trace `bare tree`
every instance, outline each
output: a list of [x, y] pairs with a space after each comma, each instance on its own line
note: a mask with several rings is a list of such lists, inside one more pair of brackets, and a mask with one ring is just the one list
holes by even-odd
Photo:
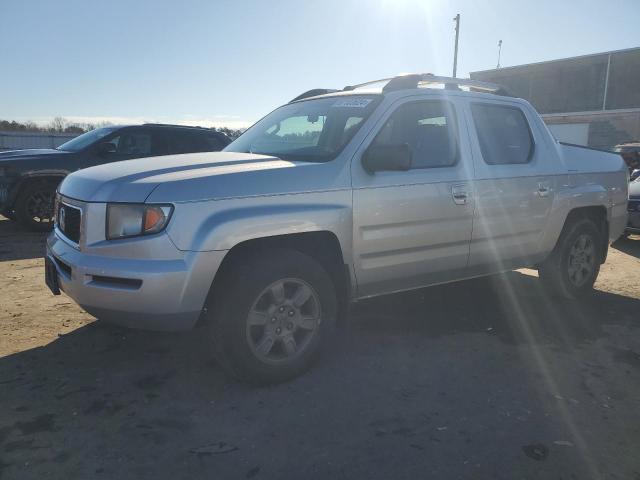
[[56, 117], [51, 121], [50, 125], [49, 130], [53, 132], [60, 133], [64, 132], [65, 129], [68, 123], [67, 120], [62, 117]]

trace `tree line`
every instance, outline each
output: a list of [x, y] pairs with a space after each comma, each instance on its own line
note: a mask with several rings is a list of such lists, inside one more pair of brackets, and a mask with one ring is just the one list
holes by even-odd
[[[99, 128], [112, 125], [110, 122], [90, 123], [81, 123], [69, 121], [63, 117], [56, 117], [46, 125], [39, 125], [32, 121], [22, 122], [4, 120], [0, 119], [0, 131], [21, 132], [48, 133], [53, 133], [80, 134]], [[221, 132], [233, 139], [237, 138], [245, 129], [233, 129], [226, 127], [214, 128], [210, 129]]]

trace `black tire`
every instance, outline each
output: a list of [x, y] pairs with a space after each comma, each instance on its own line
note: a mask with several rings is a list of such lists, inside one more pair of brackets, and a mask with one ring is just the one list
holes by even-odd
[[0, 214], [9, 220], [14, 221], [16, 220], [15, 214], [12, 209], [10, 209], [0, 212]]
[[50, 231], [53, 227], [54, 202], [57, 184], [54, 182], [45, 180], [30, 182], [21, 189], [14, 205], [15, 218], [24, 226], [30, 230], [40, 232]]
[[[553, 294], [572, 299], [580, 298], [592, 292], [604, 255], [603, 248], [606, 244], [602, 239], [603, 232], [595, 221], [587, 217], [572, 219], [565, 226], [554, 250], [546, 260], [539, 265], [539, 277], [548, 291]], [[593, 247], [592, 255], [585, 253], [575, 254], [575, 249], [584, 241], [590, 242]]]
[[[284, 382], [302, 374], [310, 368], [320, 352], [323, 341], [334, 329], [337, 309], [336, 292], [329, 274], [316, 260], [296, 250], [282, 249], [270, 249], [260, 252], [255, 252], [233, 262], [222, 274], [222, 278], [217, 278], [218, 287], [213, 289], [207, 306], [207, 319], [210, 332], [208, 339], [213, 345], [213, 352], [218, 362], [227, 373], [242, 381], [256, 385], [264, 385]], [[285, 325], [278, 322], [288, 322], [286, 315], [291, 312], [268, 314], [264, 325], [248, 326], [250, 312], [255, 312], [259, 302], [271, 294], [268, 287], [278, 282], [283, 282], [288, 286], [283, 286], [283, 302], [293, 301], [293, 293], [284, 291], [292, 285], [285, 282], [298, 282], [301, 289], [303, 284], [310, 288], [312, 295], [300, 308], [300, 312], [312, 302], [318, 309], [312, 333], [307, 333], [306, 329], [286, 323], [290, 332], [285, 332]], [[271, 350], [266, 354], [275, 356], [280, 349], [283, 359], [260, 358], [257, 350], [258, 336], [264, 341], [269, 327], [273, 336], [277, 325], [282, 325], [282, 335], [294, 336], [297, 331], [299, 339], [303, 334], [305, 342], [298, 345], [300, 349], [288, 358], [283, 339], [279, 338], [272, 342]], [[275, 300], [264, 307], [267, 312], [269, 308], [278, 308]], [[276, 324], [275, 315], [279, 316]]]

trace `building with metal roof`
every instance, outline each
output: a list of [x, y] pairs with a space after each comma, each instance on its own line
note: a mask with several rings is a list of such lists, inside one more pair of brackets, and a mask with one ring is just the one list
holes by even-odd
[[516, 96], [526, 99], [539, 111], [556, 136], [561, 140], [597, 148], [611, 149], [617, 144], [640, 140], [640, 47], [529, 64], [475, 72], [470, 73], [471, 79], [501, 84]]

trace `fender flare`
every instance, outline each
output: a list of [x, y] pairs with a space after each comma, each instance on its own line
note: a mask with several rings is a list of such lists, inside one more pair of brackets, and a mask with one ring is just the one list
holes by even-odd
[[230, 250], [235, 246], [246, 241], [293, 234], [326, 231], [331, 232], [337, 237], [345, 263], [350, 263], [352, 250], [351, 239], [352, 220], [349, 206], [338, 204], [286, 204], [280, 205], [251, 206], [231, 208], [213, 213], [200, 224], [188, 245], [181, 245], [173, 232], [168, 230], [169, 235], [179, 248], [194, 251]]
[[577, 187], [571, 187], [561, 192], [557, 199], [557, 203], [551, 213], [545, 229], [545, 233], [541, 241], [541, 251], [545, 257], [554, 249], [565, 225], [572, 211], [585, 208], [604, 208], [606, 216], [605, 218], [608, 222], [611, 213], [610, 202], [610, 197], [608, 189], [601, 185], [597, 184], [590, 184]]

